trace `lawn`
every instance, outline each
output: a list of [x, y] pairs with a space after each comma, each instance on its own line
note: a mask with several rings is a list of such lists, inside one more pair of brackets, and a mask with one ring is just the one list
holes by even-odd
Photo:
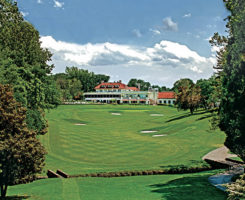
[[[8, 192], [9, 199], [14, 199], [18, 200], [22, 199], [45, 200], [68, 200], [66, 199], [75, 200], [127, 200], [202, 200], [226, 200], [226, 194], [210, 185], [206, 179], [211, 175], [217, 173], [217, 171], [212, 172], [204, 172], [195, 174], [175, 175], [165, 175], [145, 176], [131, 177], [109, 178], [86, 178], [64, 179], [51, 179], [36, 181], [36, 182], [24, 185], [18, 185], [10, 188]], [[18, 198], [13, 196], [18, 195]]]
[[[225, 137], [224, 133], [218, 131], [210, 131], [209, 124], [209, 120], [212, 115], [208, 112], [200, 111], [191, 116], [189, 112], [183, 111], [178, 112], [176, 108], [166, 106], [128, 105], [66, 105], [50, 111], [47, 115], [49, 126], [49, 132], [45, 135], [40, 137], [48, 152], [45, 170], [49, 169], [53, 170], [60, 169], [70, 174], [79, 174], [95, 172], [121, 171], [128, 170], [160, 169], [169, 166], [184, 165], [188, 166], [193, 165], [200, 161], [203, 155], [216, 148], [222, 146]], [[144, 130], [155, 130], [155, 133], [140, 133]], [[153, 114], [159, 114], [159, 116], [150, 116]], [[152, 137], [155, 135], [164, 135], [157, 137]], [[87, 124], [85, 125], [75, 125], [77, 124]]]

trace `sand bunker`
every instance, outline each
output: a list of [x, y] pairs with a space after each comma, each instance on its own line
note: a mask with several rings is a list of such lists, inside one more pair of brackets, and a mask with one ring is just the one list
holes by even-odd
[[159, 131], [148, 130], [146, 131], [141, 131], [141, 133], [155, 133]]
[[121, 113], [110, 113], [113, 115], [121, 115]]
[[87, 124], [85, 124], [81, 123], [77, 123], [73, 125], [83, 126]]
[[150, 114], [150, 116], [165, 116], [162, 114]]
[[154, 135], [151, 137], [157, 137], [168, 136], [165, 134], [161, 135]]

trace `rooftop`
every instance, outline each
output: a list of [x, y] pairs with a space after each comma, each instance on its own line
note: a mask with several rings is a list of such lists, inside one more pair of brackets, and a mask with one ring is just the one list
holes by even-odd
[[158, 95], [158, 99], [174, 99], [175, 97], [175, 93], [173, 92], [159, 92]]
[[120, 82], [115, 82], [113, 83], [102, 83], [95, 87], [95, 89], [106, 89], [104, 88], [109, 89], [127, 89], [128, 87], [127, 85]]

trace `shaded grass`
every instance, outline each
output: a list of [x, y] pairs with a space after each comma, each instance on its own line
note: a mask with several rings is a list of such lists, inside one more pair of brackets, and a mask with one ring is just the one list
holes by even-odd
[[[67, 173], [72, 174], [133, 170], [161, 169], [164, 166], [181, 164], [187, 166], [193, 166], [193, 161], [200, 161], [203, 155], [216, 148], [222, 146], [225, 137], [223, 133], [219, 131], [213, 132], [209, 130], [208, 119], [205, 117], [211, 114], [205, 111], [200, 111], [190, 116], [188, 112], [179, 111], [175, 108], [165, 106], [129, 105], [65, 105], [49, 112], [47, 116], [49, 123], [49, 133], [40, 137], [48, 152], [46, 168], [52, 170], [61, 169]], [[158, 130], [158, 134], [166, 134], [166, 137], [153, 138], [154, 133], [139, 133], [143, 130]], [[87, 126], [75, 126], [73, 123], [86, 122]], [[112, 111], [123, 114], [119, 116], [111, 115]], [[155, 117], [150, 116], [150, 114], [163, 114], [163, 116]]]
[[226, 194], [221, 191], [213, 187], [210, 187], [210, 183], [207, 180], [210, 175], [209, 173], [208, 175], [204, 173], [204, 174], [195, 175], [191, 176], [186, 176], [172, 180], [171, 180], [166, 183], [164, 183], [154, 184], [150, 186], [153, 188], [152, 192], [161, 194], [162, 195], [162, 199], [171, 200], [192, 200], [190, 199], [197, 200], [195, 199], [202, 200], [206, 200], [210, 199], [215, 200], [219, 200], [226, 199]]
[[239, 157], [231, 157], [228, 159], [236, 161], [243, 162], [243, 160]]
[[29, 199], [30, 197], [31, 196], [23, 195], [19, 195], [21, 196], [15, 195], [13, 196], [8, 196], [4, 198], [1, 198], [0, 196], [0, 200], [20, 200]]
[[219, 173], [216, 171], [209, 172], [204, 172], [195, 174], [175, 175], [161, 175], [149, 176], [133, 177], [111, 178], [87, 178], [65, 179], [50, 179], [37, 181], [29, 184], [10, 187], [7, 195], [18, 194], [22, 195], [26, 193], [31, 196], [30, 199], [41, 199], [64, 200], [69, 199], [80, 200], [78, 199], [95, 200], [97, 199], [102, 200], [123, 200], [127, 199], [138, 200], [160, 200], [158, 199], [167, 200], [197, 200], [201, 199], [210, 200], [208, 199], [217, 200], [225, 200], [226, 196], [223, 192], [210, 185], [207, 178], [215, 173]]

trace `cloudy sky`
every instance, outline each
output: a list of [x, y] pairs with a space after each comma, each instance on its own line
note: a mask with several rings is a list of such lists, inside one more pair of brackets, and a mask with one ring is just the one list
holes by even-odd
[[194, 80], [211, 77], [213, 71], [212, 66], [216, 63], [215, 54], [215, 49], [212, 49], [208, 41], [215, 31], [225, 35], [225, 23], [223, 19], [227, 17], [228, 14], [224, 7], [222, 0], [173, 0], [169, 1], [165, 0], [18, 0], [19, 7], [25, 19], [30, 22], [40, 31], [42, 46], [49, 49], [53, 54], [52, 61], [55, 65], [54, 73], [64, 72], [66, 66], [75, 66], [95, 72], [110, 75], [112, 81], [121, 80], [126, 83], [132, 78], [140, 78], [155, 84], [171, 87], [174, 82], [181, 78], [190, 78]]

